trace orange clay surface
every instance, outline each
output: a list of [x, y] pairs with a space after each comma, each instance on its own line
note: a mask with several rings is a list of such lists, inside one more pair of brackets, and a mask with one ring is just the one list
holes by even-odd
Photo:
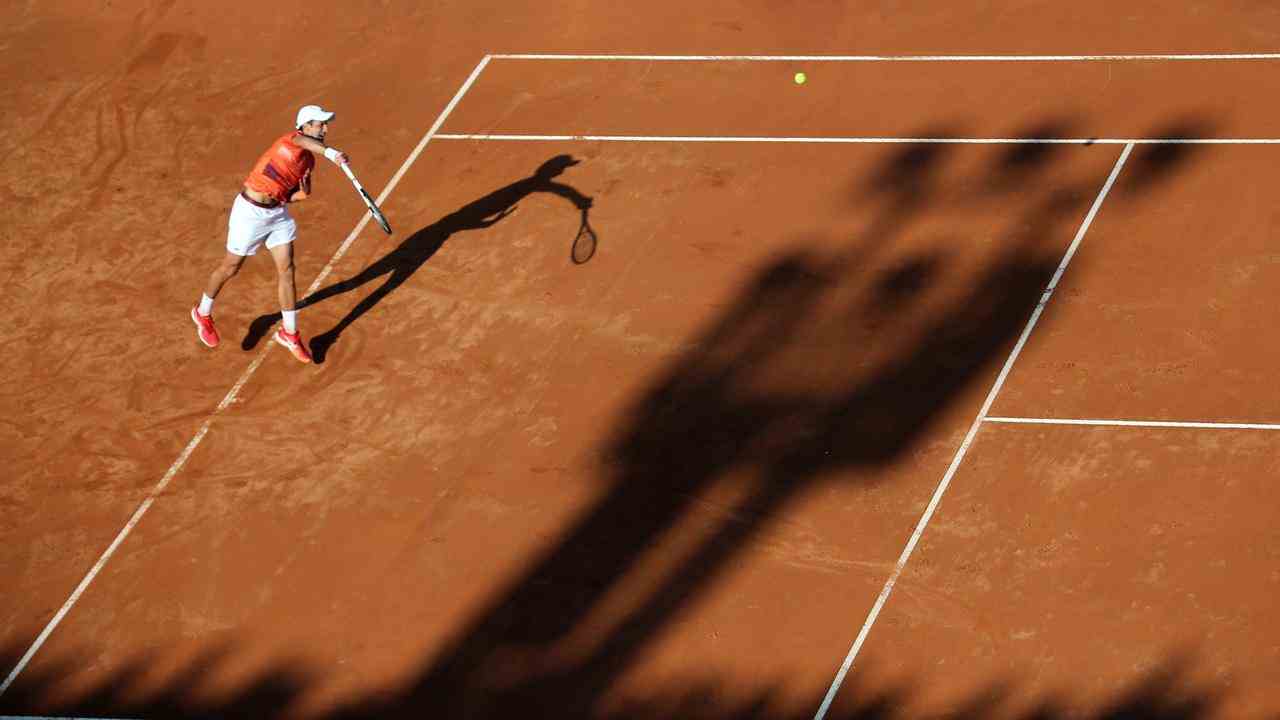
[[[323, 363], [301, 366], [263, 335], [277, 306], [272, 265], [263, 252], [223, 289], [215, 309], [222, 346], [199, 345], [187, 313], [223, 251], [227, 212], [246, 170], [304, 103], [338, 110], [330, 135], [374, 195], [385, 187], [485, 54], [508, 52], [743, 54], [1039, 54], [1261, 52], [1280, 50], [1280, 11], [1266, 5], [1002, 2], [962, 11], [951, 4], [629, 3], [318, 3], [259, 16], [246, 4], [113, 1], [83, 12], [14, 2], [0, 11], [0, 186], [5, 206], [0, 245], [6, 316], [0, 335], [0, 681], [12, 670], [207, 421], [195, 450], [2, 696], [0, 713], [112, 717], [483, 718], [812, 718], [1124, 145], [846, 144], [431, 140], [383, 204], [396, 234], [368, 225], [304, 304], [299, 325]], [[1274, 527], [1280, 435], [1275, 431], [983, 423], [832, 705], [828, 718], [1274, 717], [1280, 710], [1280, 536]], [[443, 125], [441, 133], [1012, 138], [1280, 138], [1272, 60], [1033, 63], [596, 62], [492, 59]], [[991, 417], [1274, 423], [1280, 420], [1271, 317], [1280, 276], [1274, 145], [1136, 145], [990, 410]], [[303, 297], [359, 221], [364, 207], [339, 170], [321, 161], [312, 199], [295, 207], [298, 290]], [[587, 264], [569, 261], [585, 205], [599, 245]]]

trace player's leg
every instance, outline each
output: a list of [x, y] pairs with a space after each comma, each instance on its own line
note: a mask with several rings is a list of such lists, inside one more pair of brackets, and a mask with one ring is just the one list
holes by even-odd
[[[228, 251], [209, 277], [204, 290], [204, 296], [211, 301], [216, 298], [225, 283], [238, 273], [245, 260], [245, 256]], [[202, 314], [211, 314], [211, 307], [207, 313], [202, 307]]]
[[278, 299], [281, 306], [283, 325], [274, 336], [275, 341], [289, 349], [297, 360], [308, 363], [313, 360], [298, 331], [297, 324], [295, 269], [293, 254], [293, 241], [296, 236], [296, 222], [286, 216], [286, 221], [281, 223], [275, 228], [267, 239], [266, 244], [275, 264], [278, 276]]
[[191, 310], [192, 319], [197, 328], [197, 335], [201, 342], [209, 347], [216, 347], [220, 341], [212, 317], [213, 302], [225, 283], [238, 272], [244, 261], [244, 257], [228, 252], [210, 276], [199, 304]]
[[288, 313], [285, 317], [287, 331], [296, 332], [296, 301], [295, 268], [292, 243], [286, 243], [269, 249], [277, 270], [278, 300], [283, 313]]
[[210, 347], [216, 347], [220, 342], [212, 317], [214, 300], [228, 280], [238, 273], [246, 257], [255, 253], [266, 237], [266, 233], [262, 223], [262, 211], [245, 201], [242, 196], [237, 196], [228, 219], [228, 231], [225, 255], [208, 279], [200, 302], [191, 312], [191, 317], [197, 328], [197, 336], [202, 343]]

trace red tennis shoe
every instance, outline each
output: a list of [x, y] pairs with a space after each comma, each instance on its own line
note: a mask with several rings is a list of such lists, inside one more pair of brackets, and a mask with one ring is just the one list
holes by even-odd
[[290, 350], [296, 359], [304, 363], [312, 363], [312, 357], [301, 337], [300, 333], [288, 333], [283, 328], [279, 328], [274, 335], [274, 341]]
[[198, 308], [193, 307], [191, 311], [191, 317], [197, 328], [197, 334], [200, 341], [205, 345], [211, 348], [215, 347], [219, 344], [220, 339], [211, 316], [202, 315], [198, 312]]

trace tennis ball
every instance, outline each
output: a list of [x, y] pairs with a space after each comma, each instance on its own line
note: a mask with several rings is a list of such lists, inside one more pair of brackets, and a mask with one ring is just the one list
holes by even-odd
[[802, 72], [797, 72], [794, 76], [794, 80], [796, 84], [804, 84], [807, 79], [806, 74]]

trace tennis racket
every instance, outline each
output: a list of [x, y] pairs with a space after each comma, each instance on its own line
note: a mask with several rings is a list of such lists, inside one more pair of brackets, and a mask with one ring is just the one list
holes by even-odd
[[588, 223], [588, 212], [583, 209], [580, 227], [571, 249], [571, 261], [576, 264], [584, 264], [594, 256], [597, 244], [597, 237], [595, 232]]
[[375, 202], [358, 180], [350, 168], [348, 163], [342, 163], [341, 168], [353, 184], [365, 203], [373, 217], [381, 227], [388, 235], [392, 234], [392, 229], [387, 220]]

